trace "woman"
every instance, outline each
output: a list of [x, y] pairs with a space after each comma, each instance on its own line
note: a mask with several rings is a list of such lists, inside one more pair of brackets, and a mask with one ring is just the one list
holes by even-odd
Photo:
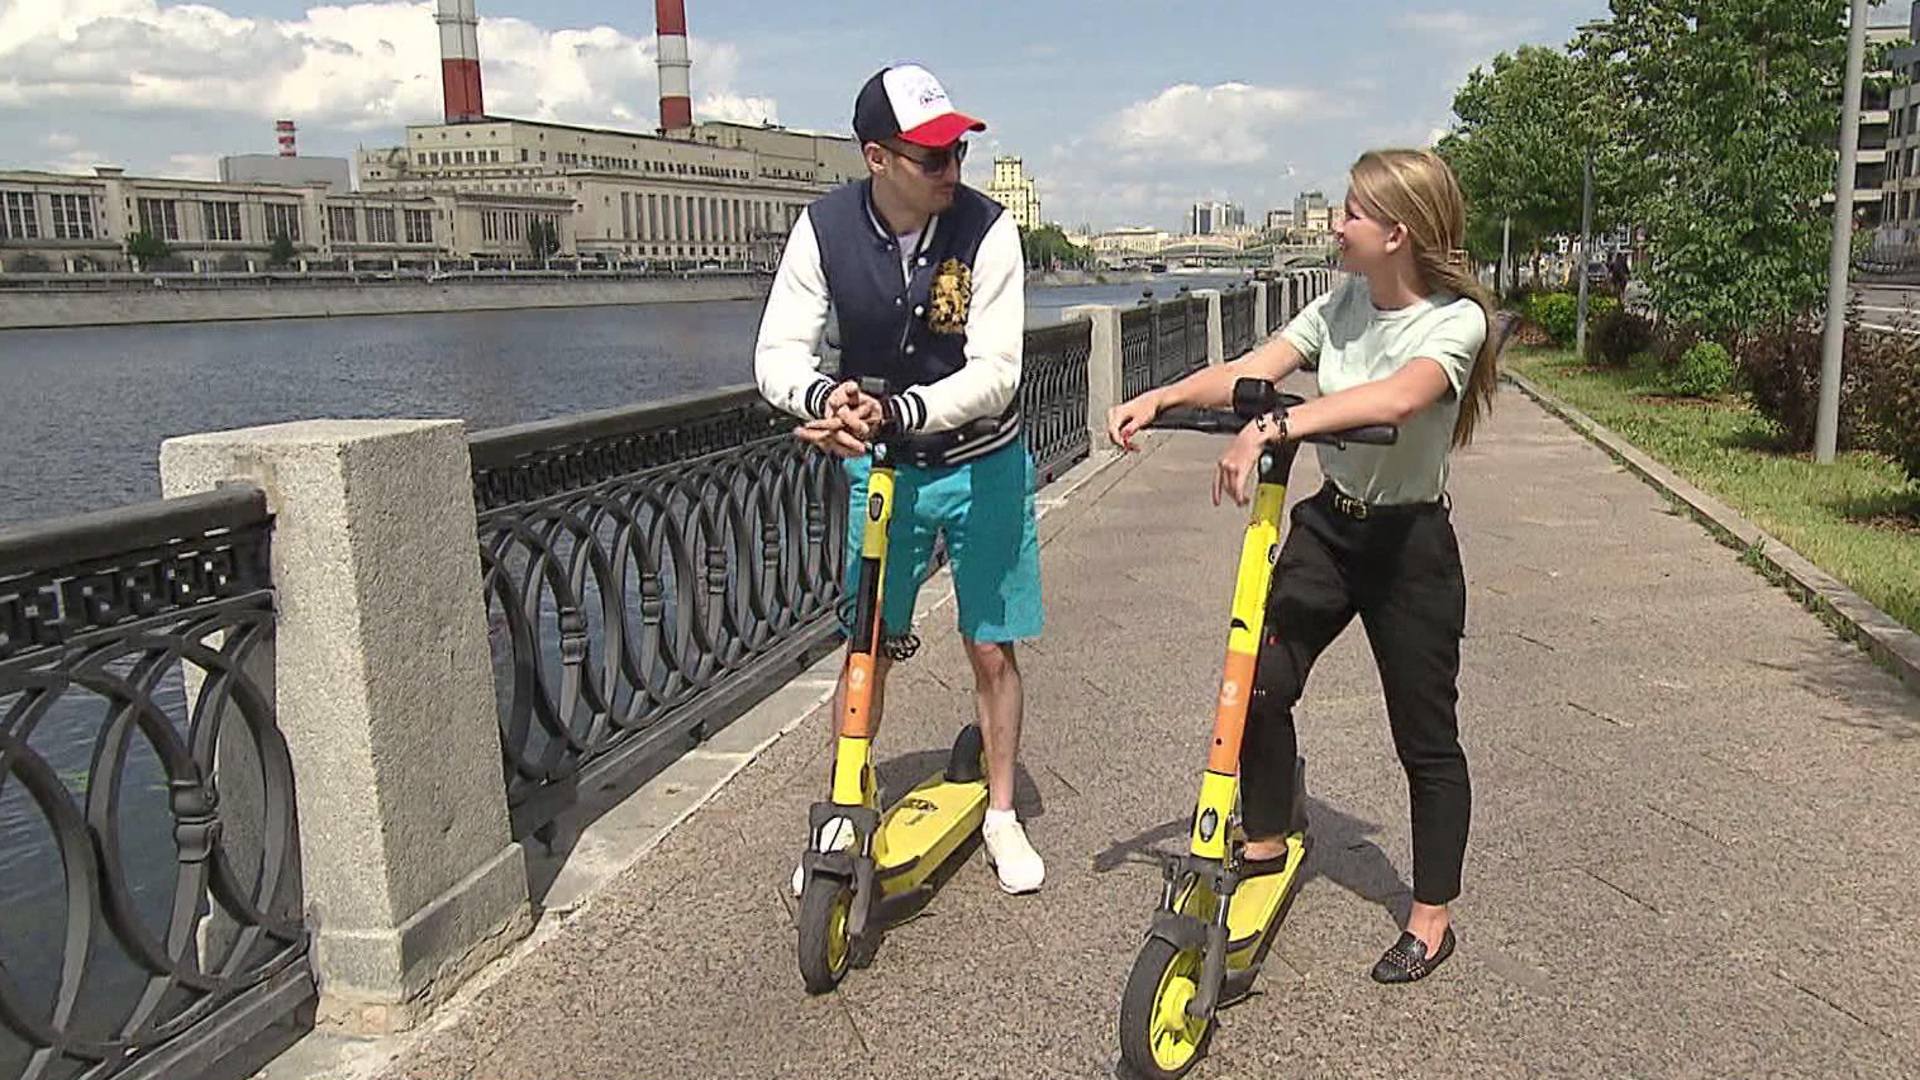
[[1470, 814], [1470, 783], [1455, 714], [1466, 588], [1445, 494], [1449, 450], [1466, 444], [1490, 408], [1497, 384], [1487, 295], [1453, 254], [1463, 243], [1466, 212], [1456, 179], [1442, 159], [1428, 151], [1388, 150], [1367, 153], [1351, 168], [1345, 222], [1336, 229], [1344, 267], [1354, 275], [1309, 305], [1277, 336], [1238, 361], [1202, 371], [1114, 407], [1109, 417], [1109, 437], [1122, 448], [1163, 409], [1177, 406], [1226, 407], [1239, 377], [1280, 380], [1314, 358], [1321, 396], [1281, 414], [1249, 422], [1217, 465], [1213, 494], [1243, 506], [1266, 445], [1375, 423], [1400, 426], [1395, 446], [1319, 447], [1326, 486], [1296, 507], [1280, 558], [1241, 756], [1247, 873], [1284, 868], [1296, 746], [1292, 713], [1313, 662], [1357, 614], [1364, 626], [1380, 672], [1394, 742], [1409, 781], [1414, 855], [1414, 902], [1406, 929], [1372, 969], [1376, 981], [1399, 984], [1422, 979], [1450, 956], [1455, 945], [1447, 905], [1458, 896]]

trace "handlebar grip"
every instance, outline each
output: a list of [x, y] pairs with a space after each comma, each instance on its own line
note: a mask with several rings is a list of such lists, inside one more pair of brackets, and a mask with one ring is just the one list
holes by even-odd
[[1178, 429], [1214, 433], [1237, 433], [1245, 424], [1236, 413], [1224, 410], [1181, 407], [1163, 410], [1147, 427], [1155, 429]]
[[1397, 443], [1399, 428], [1394, 425], [1369, 425], [1342, 431], [1307, 437], [1306, 441], [1338, 446], [1348, 443], [1378, 445], [1393, 445]]

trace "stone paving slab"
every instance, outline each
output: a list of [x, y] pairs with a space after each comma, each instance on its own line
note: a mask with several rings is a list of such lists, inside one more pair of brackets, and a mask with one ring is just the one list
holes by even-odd
[[[1920, 1023], [1909, 964], [1910, 838], [1920, 834], [1920, 701], [1579, 436], [1513, 391], [1504, 391], [1480, 445], [1456, 458], [1452, 490], [1471, 596], [1461, 716], [1477, 797], [1455, 960], [1415, 988], [1379, 988], [1365, 974], [1409, 903], [1406, 783], [1393, 757], [1371, 659], [1357, 623], [1321, 660], [1299, 714], [1316, 844], [1301, 893], [1253, 998], [1227, 1011], [1199, 1077], [1906, 1077]], [[974, 852], [918, 918], [890, 932], [873, 964], [821, 999], [800, 988], [787, 880], [830, 761], [829, 718], [818, 714], [773, 745], [656, 848], [390, 1071], [393, 1078], [666, 1077], [1109, 1077], [1118, 996], [1159, 888], [1153, 851], [1178, 847], [1203, 760], [1242, 511], [1210, 506], [1207, 487], [1222, 439], [1162, 433], [1048, 518], [1042, 568], [1049, 605], [1047, 638], [1022, 654], [1029, 699], [1019, 803], [1050, 872], [1040, 896], [1005, 898]], [[973, 706], [949, 607], [929, 620], [923, 654], [898, 672], [879, 746], [884, 782], [897, 789], [931, 767]], [[1318, 485], [1304, 454], [1294, 497]]]

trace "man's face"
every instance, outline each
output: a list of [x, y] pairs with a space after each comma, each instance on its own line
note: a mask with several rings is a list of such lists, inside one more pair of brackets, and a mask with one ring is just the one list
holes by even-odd
[[945, 212], [953, 203], [967, 149], [965, 141], [957, 141], [944, 147], [932, 148], [891, 139], [869, 145], [868, 163], [877, 183], [885, 184], [892, 195], [918, 212], [934, 215]]

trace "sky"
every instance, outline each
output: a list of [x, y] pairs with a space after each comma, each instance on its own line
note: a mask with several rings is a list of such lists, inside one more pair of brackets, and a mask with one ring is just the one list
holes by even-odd
[[[1019, 155], [1039, 182], [1045, 218], [1067, 225], [1178, 227], [1194, 200], [1228, 199], [1243, 206], [1251, 223], [1308, 189], [1343, 199], [1345, 169], [1368, 147], [1428, 144], [1450, 124], [1452, 95], [1473, 68], [1523, 43], [1562, 45], [1579, 23], [1605, 15], [1607, 0], [1361, 0], [1307, 5], [1260, 0], [1170, 3], [1165, 0], [946, 0], [687, 0], [696, 118], [776, 121], [795, 128], [846, 133], [859, 84], [887, 63], [921, 62], [937, 74], [959, 108], [988, 122], [968, 162], [968, 180], [985, 187], [994, 154]], [[302, 154], [349, 156], [356, 147], [399, 145], [406, 124], [439, 120], [438, 39], [431, 0], [315, 4], [301, 0], [0, 0], [0, 167], [90, 172], [95, 164], [119, 164], [135, 174], [213, 178], [222, 154], [275, 152], [274, 119], [295, 119]], [[490, 114], [652, 130], [658, 113], [652, 3], [567, 0], [478, 0], [484, 91]]]

